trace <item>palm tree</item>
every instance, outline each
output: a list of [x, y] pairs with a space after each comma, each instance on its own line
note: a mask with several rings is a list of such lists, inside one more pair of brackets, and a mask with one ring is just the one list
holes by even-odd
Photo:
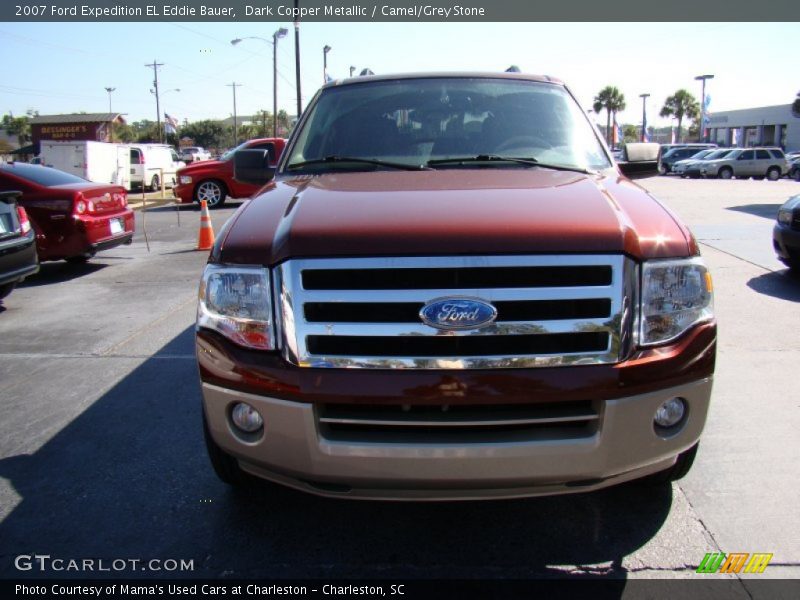
[[593, 109], [598, 115], [604, 108], [607, 112], [606, 137], [607, 144], [611, 142], [610, 132], [612, 117], [615, 123], [617, 112], [624, 110], [626, 106], [624, 95], [614, 86], [607, 86], [598, 93], [594, 100]]
[[680, 142], [682, 121], [685, 116], [691, 119], [697, 119], [700, 112], [699, 104], [695, 97], [685, 89], [678, 89], [676, 93], [666, 99], [663, 107], [660, 112], [660, 117], [675, 117], [678, 121], [678, 132], [677, 141]]

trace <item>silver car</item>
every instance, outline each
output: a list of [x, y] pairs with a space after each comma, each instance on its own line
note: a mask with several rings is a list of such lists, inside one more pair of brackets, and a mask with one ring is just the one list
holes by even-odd
[[706, 159], [715, 154], [721, 152], [717, 149], [704, 149], [697, 152], [688, 158], [673, 163], [672, 168], [672, 172], [682, 177], [686, 177], [685, 172], [689, 166], [701, 160]]
[[707, 177], [718, 177], [722, 179], [730, 179], [734, 177], [741, 179], [752, 177], [758, 179], [766, 178], [772, 181], [777, 180], [788, 173], [789, 166], [782, 149], [773, 147], [758, 147], [754, 148], [741, 148], [733, 151], [721, 158], [702, 162], [700, 169], [701, 175]]

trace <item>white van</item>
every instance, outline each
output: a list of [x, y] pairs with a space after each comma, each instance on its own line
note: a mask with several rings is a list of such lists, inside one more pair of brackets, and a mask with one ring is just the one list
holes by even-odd
[[145, 187], [152, 191], [160, 190], [162, 179], [166, 188], [174, 187], [177, 182], [176, 171], [185, 165], [171, 146], [164, 144], [128, 144], [130, 151], [130, 181], [132, 187]]

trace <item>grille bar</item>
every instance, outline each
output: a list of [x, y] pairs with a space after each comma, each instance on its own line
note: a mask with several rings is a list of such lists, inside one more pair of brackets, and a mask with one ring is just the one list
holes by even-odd
[[611, 284], [612, 271], [609, 265], [571, 266], [549, 266], [434, 268], [352, 269], [310, 269], [303, 272], [302, 279], [304, 290], [367, 290], [436, 289], [447, 290], [464, 288], [483, 289], [516, 287], [527, 288], [551, 287], [606, 286]]
[[[425, 305], [421, 302], [414, 303], [342, 302], [336, 303], [308, 302], [304, 306], [305, 320], [310, 323], [419, 323], [419, 312]], [[611, 302], [609, 298], [590, 298], [586, 299], [518, 301], [501, 301], [493, 303], [498, 313], [496, 322], [560, 320], [586, 318], [608, 318], [611, 313]]]
[[311, 354], [327, 356], [422, 357], [455, 357], [523, 355], [552, 355], [600, 352], [608, 351], [609, 336], [607, 332], [576, 333], [539, 335], [504, 335], [465, 337], [453, 336], [436, 336], [432, 337], [416, 336], [308, 336], [308, 348]]
[[588, 437], [599, 429], [600, 407], [588, 401], [536, 405], [451, 405], [439, 406], [353, 405], [322, 405], [316, 410], [321, 435], [330, 439], [357, 441], [376, 441], [404, 443], [421, 440], [431, 443], [443, 441], [456, 442], [469, 440], [498, 441], [516, 441], [536, 439], [559, 439], [563, 436], [573, 438]]

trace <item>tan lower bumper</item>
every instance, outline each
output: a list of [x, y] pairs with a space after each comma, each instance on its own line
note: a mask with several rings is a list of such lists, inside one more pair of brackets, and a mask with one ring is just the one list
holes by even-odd
[[[319, 495], [354, 498], [428, 500], [507, 498], [587, 491], [602, 488], [663, 470], [674, 463], [676, 455], [697, 443], [706, 420], [712, 385], [711, 378], [651, 393], [605, 401], [598, 433], [582, 439], [467, 444], [414, 444], [332, 441], [320, 436], [313, 405], [239, 392], [203, 383], [204, 406], [211, 435], [221, 448], [238, 459], [242, 469], [254, 475]], [[663, 401], [676, 396], [686, 399], [689, 413], [680, 430], [666, 439], [653, 431], [654, 412]], [[256, 408], [265, 419], [264, 434], [255, 441], [246, 441], [235, 432], [229, 420], [230, 405], [243, 400]]]

